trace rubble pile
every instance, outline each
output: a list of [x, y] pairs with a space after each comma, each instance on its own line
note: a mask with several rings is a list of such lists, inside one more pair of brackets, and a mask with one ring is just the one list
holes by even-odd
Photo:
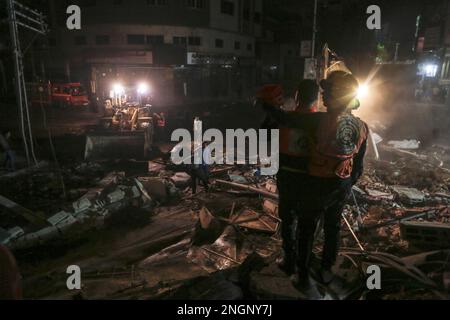
[[[87, 252], [69, 255], [70, 262], [82, 266], [89, 276], [81, 293], [82, 298], [143, 299], [209, 298], [234, 299], [248, 298], [267, 299], [306, 299], [305, 295], [294, 288], [291, 281], [276, 265], [282, 255], [280, 232], [281, 221], [278, 214], [278, 192], [275, 178], [260, 176], [257, 166], [212, 166], [211, 171], [211, 189], [192, 195], [190, 177], [183, 169], [160, 160], [149, 162], [147, 174], [127, 175], [123, 172], [111, 172], [105, 175], [102, 167], [92, 164], [83, 164], [70, 173], [72, 180], [68, 192], [79, 197], [67, 201], [56, 212], [43, 214], [26, 208], [4, 197], [0, 202], [7, 211], [15, 213], [17, 224], [8, 223], [0, 229], [0, 239], [15, 250], [31, 247], [43, 247], [54, 239], [63, 237], [69, 244], [73, 235], [87, 229], [99, 230], [98, 239], [104, 234], [98, 228], [116, 220], [116, 225], [111, 231], [114, 241], [101, 243], [97, 249], [102, 255]], [[449, 283], [450, 212], [450, 171], [446, 169], [447, 153], [442, 150], [424, 154], [387, 147], [381, 154], [383, 160], [367, 160], [365, 174], [355, 187], [346, 207], [342, 224], [342, 249], [335, 270], [337, 277], [330, 285], [319, 287], [323, 299], [370, 299], [447, 298]], [[379, 265], [383, 270], [383, 291], [369, 292], [366, 287], [367, 267], [371, 265]], [[132, 213], [139, 209], [151, 218], [138, 223], [138, 227], [132, 230], [120, 229], [121, 225], [133, 219]], [[69, 298], [61, 281], [61, 290], [34, 292], [32, 298], [51, 297]], [[49, 270], [39, 275], [33, 274], [28, 286], [45, 287]], [[313, 269], [317, 271], [320, 259], [323, 235], [319, 234], [316, 241]], [[83, 177], [98, 177], [88, 186]], [[53, 265], [53, 273], [63, 266]]]

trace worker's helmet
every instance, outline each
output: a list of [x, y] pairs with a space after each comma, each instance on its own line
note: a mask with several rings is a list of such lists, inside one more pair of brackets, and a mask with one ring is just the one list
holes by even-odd
[[323, 89], [324, 103], [327, 108], [332, 109], [345, 109], [352, 105], [356, 98], [359, 86], [358, 80], [350, 73], [342, 71], [337, 71], [330, 73], [327, 79], [322, 80], [320, 83], [321, 88]]
[[256, 97], [257, 99], [262, 101], [273, 106], [280, 106], [284, 104], [284, 93], [282, 88], [280, 85], [276, 85], [272, 84], [273, 85], [266, 85], [264, 86], [257, 92]]

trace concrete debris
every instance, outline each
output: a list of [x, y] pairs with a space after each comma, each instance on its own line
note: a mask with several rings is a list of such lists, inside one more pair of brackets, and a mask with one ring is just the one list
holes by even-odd
[[408, 204], [412, 205], [416, 205], [424, 202], [425, 200], [425, 194], [422, 192], [414, 188], [410, 188], [401, 186], [394, 186], [393, 185], [392, 190], [397, 194], [401, 201], [405, 201]]
[[389, 141], [388, 144], [389, 145], [395, 148], [399, 149], [412, 150], [416, 150], [420, 148], [420, 141], [414, 140], [403, 140], [401, 141]]
[[247, 179], [241, 175], [229, 174], [229, 178], [232, 182], [242, 184], [247, 184], [249, 183]]
[[119, 188], [117, 190], [107, 195], [107, 200], [108, 198], [109, 203], [114, 203], [122, 201], [125, 197], [125, 192]]
[[191, 176], [190, 178], [189, 174], [183, 172], [179, 172], [172, 176], [170, 180], [172, 181], [177, 188], [183, 189], [189, 186], [191, 181]]
[[403, 222], [400, 224], [401, 228], [401, 235], [403, 239], [407, 241], [412, 245], [423, 247], [431, 249], [436, 248], [446, 248], [450, 247], [450, 225], [446, 224], [425, 222], [411, 222]]

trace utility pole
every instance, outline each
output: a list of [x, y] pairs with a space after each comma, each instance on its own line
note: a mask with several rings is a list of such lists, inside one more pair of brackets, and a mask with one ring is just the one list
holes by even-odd
[[318, 0], [314, 0], [314, 18], [313, 25], [312, 44], [312, 57], [314, 60], [315, 56], [316, 39], [317, 35], [317, 23], [318, 5]]
[[13, 56], [15, 72], [15, 81], [17, 101], [19, 109], [19, 115], [21, 131], [28, 165], [37, 164], [37, 160], [34, 151], [34, 145], [28, 101], [23, 63], [23, 52], [21, 46], [19, 31], [19, 26], [35, 33], [45, 35], [46, 31], [46, 27], [43, 14], [25, 6], [14, 0], [7, 0], [7, 7], [9, 24], [12, 44]]

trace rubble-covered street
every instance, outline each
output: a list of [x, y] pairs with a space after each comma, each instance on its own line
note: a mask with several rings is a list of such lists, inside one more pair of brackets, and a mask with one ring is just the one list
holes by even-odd
[[[111, 164], [85, 162], [57, 169], [46, 163], [35, 169], [2, 175], [1, 218], [1, 241], [15, 251], [24, 280], [25, 298], [34, 299], [306, 299], [304, 295], [293, 287], [291, 281], [276, 265], [282, 254], [276, 178], [258, 176], [255, 166], [214, 166], [211, 171], [212, 185], [211, 190], [193, 195], [190, 188], [190, 176], [181, 171], [163, 156], [147, 163], [141, 172], [110, 171]], [[427, 149], [409, 151], [380, 143], [379, 150], [381, 160], [368, 159], [364, 176], [353, 190], [353, 195], [344, 212], [342, 245], [335, 271], [338, 276], [330, 285], [319, 287], [324, 299], [447, 299], [449, 287], [450, 191], [449, 148], [435, 145]], [[383, 290], [370, 291], [365, 287], [366, 269], [373, 263], [383, 267]], [[83, 271], [83, 288], [74, 294], [67, 291], [65, 269], [70, 265], [80, 266]], [[316, 239], [315, 254], [320, 257], [321, 235]]]

